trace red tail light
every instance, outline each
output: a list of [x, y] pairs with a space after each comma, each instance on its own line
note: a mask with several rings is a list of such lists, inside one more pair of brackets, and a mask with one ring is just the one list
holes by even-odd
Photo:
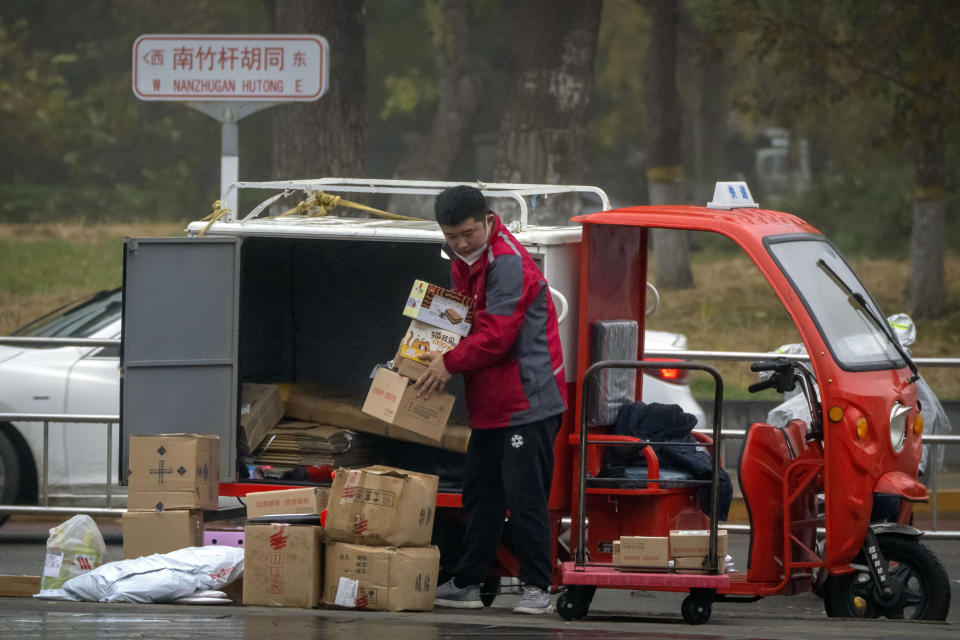
[[[668, 368], [662, 368], [647, 370], [648, 373], [661, 380], [673, 384], [687, 384], [688, 369]], [[674, 359], [661, 359], [668, 361], [675, 361], [679, 362], [682, 360]]]

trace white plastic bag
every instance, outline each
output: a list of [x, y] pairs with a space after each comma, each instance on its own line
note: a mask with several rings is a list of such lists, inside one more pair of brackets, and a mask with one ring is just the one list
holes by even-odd
[[242, 575], [244, 551], [240, 548], [218, 545], [190, 547], [167, 553], [108, 563], [92, 571], [67, 581], [60, 589], [44, 590], [34, 596], [38, 598], [58, 600], [146, 603], [169, 602], [192, 595], [199, 591], [217, 590], [221, 589]]
[[46, 555], [41, 583], [41, 589], [54, 589], [63, 585], [67, 580], [85, 573], [101, 565], [106, 557], [106, 548], [100, 531], [95, 522], [88, 515], [76, 515], [65, 522], [49, 530]]

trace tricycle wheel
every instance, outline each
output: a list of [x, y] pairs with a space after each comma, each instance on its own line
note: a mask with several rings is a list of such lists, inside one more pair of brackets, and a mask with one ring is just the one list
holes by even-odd
[[484, 607], [490, 607], [499, 593], [501, 580], [499, 576], [487, 578], [481, 587], [480, 592], [480, 599]]
[[893, 596], [885, 602], [875, 587], [871, 573], [865, 568], [866, 561], [862, 550], [854, 562], [862, 567], [850, 574], [829, 577], [824, 584], [823, 592], [826, 614], [831, 617], [872, 618], [884, 616], [890, 619], [945, 620], [949, 609], [951, 592], [948, 575], [936, 555], [914, 538], [896, 535], [882, 535], [878, 537], [881, 551], [888, 564], [888, 574], [893, 587]]
[[685, 598], [681, 606], [681, 611], [684, 621], [692, 625], [697, 625], [706, 623], [710, 618], [712, 611], [712, 604], [715, 594], [711, 589], [692, 589], [690, 595]]
[[559, 615], [566, 620], [575, 620], [583, 618], [587, 615], [596, 587], [587, 585], [571, 585], [558, 598], [556, 608]]

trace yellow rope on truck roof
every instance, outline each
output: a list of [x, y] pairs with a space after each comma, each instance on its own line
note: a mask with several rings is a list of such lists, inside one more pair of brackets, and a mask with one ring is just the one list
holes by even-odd
[[215, 200], [212, 205], [213, 212], [200, 220], [203, 222], [208, 222], [198, 234], [199, 237], [204, 236], [207, 231], [212, 225], [231, 211], [229, 208], [223, 208], [221, 200]]
[[387, 219], [400, 220], [422, 220], [418, 218], [405, 216], [388, 212], [364, 205], [346, 200], [339, 196], [326, 193], [322, 191], [309, 192], [308, 197], [292, 208], [282, 213], [279, 217], [297, 214], [308, 217], [317, 217], [326, 216], [329, 210], [338, 206], [342, 206], [366, 211]]

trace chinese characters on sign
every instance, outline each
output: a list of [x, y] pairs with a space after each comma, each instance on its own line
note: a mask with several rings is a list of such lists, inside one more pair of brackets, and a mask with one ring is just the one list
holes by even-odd
[[323, 37], [312, 35], [142, 35], [136, 41], [133, 48], [133, 91], [140, 100], [241, 101], [309, 101], [318, 99], [327, 90], [328, 45]]

